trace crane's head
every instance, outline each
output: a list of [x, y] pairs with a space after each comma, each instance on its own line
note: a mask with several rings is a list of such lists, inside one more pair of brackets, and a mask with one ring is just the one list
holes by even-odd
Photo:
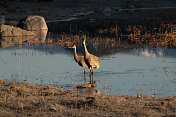
[[86, 35], [83, 35], [83, 44], [85, 44], [86, 39]]
[[85, 40], [83, 38], [83, 44], [85, 44]]
[[76, 48], [76, 45], [72, 45], [74, 46], [68, 47], [71, 48]]

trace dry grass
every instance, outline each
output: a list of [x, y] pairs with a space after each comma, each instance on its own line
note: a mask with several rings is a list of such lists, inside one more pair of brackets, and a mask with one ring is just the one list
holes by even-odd
[[86, 44], [97, 51], [101, 49], [108, 50], [108, 49], [125, 48], [143, 47], [147, 46], [152, 47], [176, 47], [176, 25], [174, 24], [161, 24], [160, 26], [151, 28], [147, 30], [147, 28], [143, 26], [137, 25], [139, 26], [134, 25], [134, 26], [129, 25], [129, 26], [121, 28], [118, 26], [113, 26], [108, 29], [109, 28], [101, 29], [97, 29], [96, 35], [92, 36], [89, 32], [80, 31], [77, 35], [73, 34], [68, 34], [64, 33], [57, 35], [59, 34], [52, 34], [50, 31], [48, 34], [48, 40], [41, 43], [37, 38], [28, 41], [21, 44], [18, 44], [18, 46], [24, 45], [25, 46], [30, 46], [33, 44], [43, 44], [49, 47], [56, 45], [59, 47], [63, 47], [66, 48], [74, 45], [74, 44], [78, 46], [78, 47], [82, 46], [82, 43], [83, 35], [86, 35], [87, 39]]
[[111, 96], [103, 95], [79, 95], [76, 90], [67, 90], [47, 85], [45, 86], [38, 86], [33, 84], [17, 83], [12, 82], [10, 83], [0, 80], [0, 110], [1, 116], [59, 116], [102, 116], [100, 117], [107, 116], [176, 116], [176, 97], [166, 97], [144, 96], [130, 96], [121, 96], [109, 95]]
[[132, 25], [134, 26], [128, 25], [129, 26], [119, 27], [118, 25], [103, 29], [97, 29], [96, 35], [92, 36], [89, 32], [79, 31], [77, 35], [73, 34], [69, 33], [70, 34], [65, 33], [59, 34], [60, 35], [56, 34], [49, 33], [48, 37], [48, 41], [44, 43], [45, 45], [50, 46], [57, 45], [63, 47], [68, 47], [73, 45], [74, 44], [78, 46], [78, 47], [82, 46], [82, 43], [83, 35], [86, 35], [87, 38], [86, 43], [87, 45], [96, 50], [101, 49], [117, 48], [124, 48], [143, 47], [147, 46], [154, 47], [176, 47], [176, 25], [174, 24], [160, 24], [159, 26], [155, 26], [148, 28], [144, 26], [138, 25]]

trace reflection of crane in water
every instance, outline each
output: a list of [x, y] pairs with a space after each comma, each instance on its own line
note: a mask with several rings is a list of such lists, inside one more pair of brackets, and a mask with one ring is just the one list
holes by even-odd
[[82, 67], [84, 67], [84, 77], [85, 75], [85, 68], [87, 68], [88, 67], [86, 63], [85, 64], [84, 56], [78, 56], [76, 50], [76, 46], [75, 45], [72, 47], [70, 48], [74, 48], [74, 58], [77, 63]]
[[87, 65], [90, 70], [91, 75], [93, 76], [93, 68], [95, 68], [99, 69], [100, 65], [100, 59], [97, 57], [89, 53], [86, 47], [85, 41], [86, 39], [87, 38], [83, 37], [84, 41], [83, 39], [84, 51], [84, 59]]

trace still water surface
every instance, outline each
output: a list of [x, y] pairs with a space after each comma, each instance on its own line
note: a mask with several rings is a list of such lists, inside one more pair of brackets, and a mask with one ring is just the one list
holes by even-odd
[[[127, 51], [122, 51], [108, 55], [104, 55], [100, 56], [101, 66], [99, 70], [94, 69], [94, 79], [97, 83], [97, 89], [101, 91], [101, 93], [106, 94], [129, 95], [134, 95], [140, 93], [147, 95], [167, 96], [171, 95], [175, 96], [176, 92], [176, 49], [150, 48], [146, 48], [142, 49], [131, 49]], [[35, 45], [32, 47], [24, 47], [20, 48], [15, 46], [7, 48], [0, 48], [0, 77], [5, 80], [10, 81], [14, 80], [18, 82], [19, 81], [38, 84], [49, 84], [70, 89], [75, 87], [77, 84], [81, 84], [85, 83], [84, 78], [83, 68], [76, 63], [73, 58], [73, 50], [66, 48], [61, 48], [57, 46], [49, 47], [42, 45]], [[86, 69], [87, 74], [86, 75], [87, 83], [89, 83], [89, 71], [90, 70]]]

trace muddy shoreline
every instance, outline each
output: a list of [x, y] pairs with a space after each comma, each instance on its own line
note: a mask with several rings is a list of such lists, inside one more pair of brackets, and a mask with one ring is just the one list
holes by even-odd
[[92, 94], [88, 94], [82, 95], [78, 93], [78, 90], [68, 90], [47, 85], [42, 86], [38, 85], [22, 83], [8, 82], [0, 80], [0, 110], [1, 116], [11, 117], [16, 116], [79, 116], [109, 116], [176, 116], [176, 97], [174, 96], [165, 97], [147, 96], [139, 94], [132, 96], [125, 95], [127, 96], [110, 95], [110, 96], [106, 95], [96, 94], [97, 93]]

